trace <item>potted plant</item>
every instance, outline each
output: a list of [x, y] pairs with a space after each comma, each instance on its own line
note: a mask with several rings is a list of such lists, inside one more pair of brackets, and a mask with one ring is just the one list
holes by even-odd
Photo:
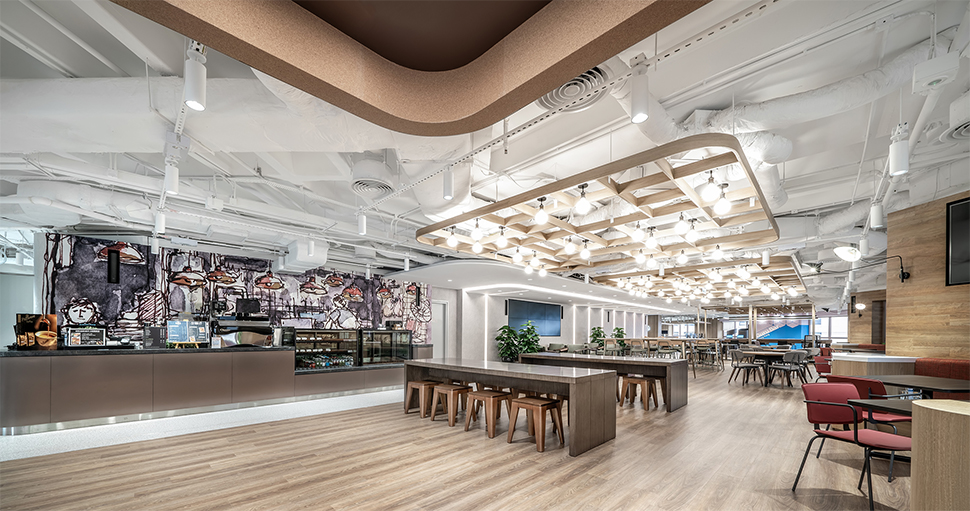
[[517, 361], [520, 350], [519, 345], [519, 334], [515, 329], [507, 325], [503, 325], [498, 331], [499, 332], [495, 339], [497, 342], [500, 358], [505, 362], [513, 362]]
[[522, 325], [518, 332], [519, 348], [519, 353], [536, 353], [541, 351], [542, 347], [540, 344], [540, 337], [535, 326], [531, 321], [528, 321]]
[[618, 345], [621, 347], [625, 347], [626, 345], [624, 340], [625, 336], [625, 332], [624, 328], [620, 327], [615, 327], [612, 334], [612, 337], [617, 340]]
[[598, 327], [592, 327], [589, 338], [589, 342], [597, 344], [601, 347], [604, 345], [605, 333], [601, 327], [597, 326]]

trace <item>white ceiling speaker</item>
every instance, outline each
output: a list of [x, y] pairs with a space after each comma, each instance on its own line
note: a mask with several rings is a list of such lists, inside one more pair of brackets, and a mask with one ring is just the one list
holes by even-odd
[[949, 109], [949, 128], [938, 137], [941, 142], [965, 142], [970, 139], [970, 91], [968, 91], [951, 103]]
[[385, 197], [394, 191], [392, 174], [386, 163], [370, 158], [364, 157], [353, 164], [351, 175], [351, 187], [355, 194], [368, 199], [375, 200]]

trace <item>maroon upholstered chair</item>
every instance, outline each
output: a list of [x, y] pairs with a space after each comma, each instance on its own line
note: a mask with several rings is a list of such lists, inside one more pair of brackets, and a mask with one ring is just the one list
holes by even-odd
[[821, 349], [820, 347], [821, 353], [822, 357], [831, 357], [832, 355], [832, 348], [830, 347], [822, 347]]
[[827, 378], [831, 371], [831, 358], [823, 356], [815, 356], [814, 361], [815, 369], [819, 376], [816, 378], [816, 382], [822, 378]]
[[[801, 386], [806, 399], [808, 420], [814, 427], [815, 436], [809, 442], [792, 488], [795, 491], [806, 460], [815, 440], [820, 438], [852, 443], [863, 447], [865, 459], [858, 487], [861, 491], [863, 479], [868, 475], [868, 491], [870, 511], [874, 509], [871, 472], [871, 456], [873, 451], [910, 451], [912, 447], [912, 438], [876, 430], [858, 429], [857, 423], [863, 420], [857, 408], [846, 403], [850, 399], [859, 399], [858, 391], [854, 385], [845, 383], [808, 383]], [[821, 424], [853, 425], [852, 430], [835, 431], [821, 430]]]

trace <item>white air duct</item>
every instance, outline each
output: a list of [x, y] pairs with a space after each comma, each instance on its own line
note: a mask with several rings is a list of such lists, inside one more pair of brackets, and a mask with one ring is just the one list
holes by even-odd
[[328, 262], [329, 244], [323, 241], [318, 240], [314, 241], [314, 248], [312, 256], [309, 252], [309, 242], [305, 240], [298, 240], [291, 242], [288, 246], [288, 253], [285, 255], [284, 262], [285, 271], [298, 273], [323, 266]]

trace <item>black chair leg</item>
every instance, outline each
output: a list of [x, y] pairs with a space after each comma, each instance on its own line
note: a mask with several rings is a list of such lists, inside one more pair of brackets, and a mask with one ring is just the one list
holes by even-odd
[[818, 436], [814, 436], [810, 441], [806, 449], [805, 454], [799, 468], [796, 478], [792, 487], [792, 491], [794, 492], [796, 488], [806, 460], [809, 453], [811, 449], [812, 445], [816, 439], [821, 438]]
[[868, 448], [866, 448], [864, 452], [865, 452], [865, 459], [861, 474], [860, 475], [860, 480], [857, 487], [860, 491], [863, 483], [865, 479], [867, 469], [869, 468], [869, 463]]
[[[820, 444], [816, 457], [819, 458], [821, 450], [824, 445], [825, 438], [822, 438], [822, 442]], [[827, 425], [826, 426], [826, 430], [829, 430], [831, 426], [831, 424]]]
[[895, 455], [895, 451], [891, 451], [890, 456], [890, 460], [889, 473], [888, 482], [892, 483], [893, 477], [892, 475], [893, 471], [894, 459]]
[[868, 469], [867, 471], [868, 485], [869, 507], [870, 511], [874, 511], [874, 502], [872, 489], [871, 464], [871, 449], [866, 449], [866, 464]]

